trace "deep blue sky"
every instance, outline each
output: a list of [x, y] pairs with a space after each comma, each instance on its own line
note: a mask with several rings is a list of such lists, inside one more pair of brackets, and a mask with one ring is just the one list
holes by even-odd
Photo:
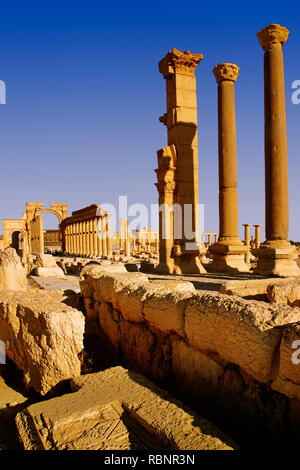
[[[86, 2], [67, 1], [2, 3], [0, 21], [0, 78], [7, 84], [7, 105], [0, 105], [1, 178], [0, 218], [20, 218], [26, 202], [67, 202], [70, 212], [96, 202], [117, 204], [118, 195], [127, 195], [129, 204], [139, 202], [149, 205], [157, 202], [154, 169], [157, 165], [156, 151], [166, 145], [166, 128], [157, 120], [165, 111], [165, 82], [158, 70], [158, 62], [172, 47], [204, 53], [204, 59], [197, 68], [197, 89], [198, 105], [200, 202], [205, 204], [205, 231], [218, 231], [217, 119], [217, 86], [211, 69], [220, 62], [235, 62], [241, 69], [236, 86], [238, 163], [239, 223], [264, 224], [263, 53], [255, 33], [270, 23], [277, 22], [291, 29], [290, 37], [284, 49], [286, 80], [289, 156], [290, 208], [290, 238], [300, 240], [300, 219], [298, 210], [300, 163], [299, 155], [300, 141], [300, 107], [291, 103], [291, 82], [300, 79], [300, 8], [296, 2], [252, 2], [247, 4], [239, 2], [164, 1], [138, 2]], [[54, 228], [56, 221], [54, 216], [46, 215], [45, 226]]]

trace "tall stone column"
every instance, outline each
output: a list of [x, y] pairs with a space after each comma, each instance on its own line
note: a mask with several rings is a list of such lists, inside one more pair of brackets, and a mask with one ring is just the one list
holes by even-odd
[[82, 256], [83, 254], [83, 241], [82, 226], [82, 222], [79, 222], [79, 256]]
[[219, 151], [219, 240], [210, 247], [210, 250], [213, 255], [213, 261], [210, 269], [215, 272], [224, 272], [247, 271], [250, 269], [245, 262], [245, 258], [246, 248], [240, 240], [238, 230], [238, 206], [237, 183], [237, 164], [236, 141], [235, 98], [234, 85], [237, 79], [239, 72], [239, 68], [236, 64], [223, 63], [216, 66], [213, 71], [218, 85], [218, 133], [219, 139], [218, 143]]
[[97, 221], [97, 247], [98, 257], [101, 258], [102, 258], [102, 225], [101, 218], [98, 218]]
[[260, 229], [261, 225], [254, 225], [255, 229], [255, 249], [259, 249], [260, 247]]
[[92, 225], [93, 243], [93, 255], [96, 257], [98, 257], [98, 253], [97, 236], [97, 225], [96, 227], [97, 220], [94, 218], [92, 221]]
[[126, 257], [130, 257], [130, 245], [129, 232], [128, 230], [129, 224], [128, 220], [126, 220], [124, 221], [125, 235], [125, 255]]
[[287, 139], [286, 120], [284, 70], [284, 66], [282, 46], [286, 43], [290, 30], [278, 24], [271, 24], [257, 33], [260, 44], [265, 52], [264, 57], [264, 88], [265, 110], [265, 222], [266, 240], [255, 254], [258, 258], [257, 267], [257, 273], [266, 275], [295, 276], [300, 275], [300, 270], [293, 259], [295, 250], [288, 241], [289, 219]]
[[[157, 181], [156, 185], [159, 196], [159, 264], [156, 269], [159, 273], [172, 274], [174, 271], [174, 260], [172, 253], [174, 242], [174, 213], [172, 210], [173, 205], [176, 201], [176, 197], [175, 193], [176, 189], [175, 175], [176, 169], [176, 148], [174, 144], [158, 151], [158, 169], [156, 169], [158, 183]], [[139, 252], [141, 252], [141, 238], [139, 232]]]
[[107, 255], [108, 257], [112, 257], [112, 248], [111, 231], [111, 214], [107, 214]]
[[89, 220], [87, 220], [86, 223], [86, 256], [89, 257], [90, 257], [90, 238], [89, 234], [90, 230], [89, 224]]
[[[199, 257], [201, 245], [198, 240], [199, 228], [199, 208], [198, 157], [197, 113], [196, 82], [195, 71], [199, 63], [203, 58], [203, 54], [192, 54], [188, 51], [182, 52], [174, 48], [159, 62], [159, 70], [166, 80], [167, 100], [167, 113], [159, 119], [167, 126], [169, 148], [174, 145], [176, 153], [175, 187], [173, 191], [175, 198], [174, 202], [180, 206], [182, 214], [181, 220], [174, 219], [178, 234], [174, 232], [175, 237], [172, 241], [173, 272], [178, 274], [206, 272], [201, 263]], [[157, 270], [170, 269], [172, 264], [169, 257], [162, 264], [158, 265]], [[169, 245], [161, 244], [160, 253], [166, 248], [165, 255], [169, 250]], [[158, 179], [158, 189], [163, 187], [163, 182]], [[160, 169], [160, 163], [157, 168]]]
[[103, 257], [107, 257], [107, 241], [106, 224], [106, 214], [103, 214], [101, 219], [102, 227], [101, 226], [102, 232], [102, 255]]
[[69, 253], [69, 227], [70, 226], [66, 225], [64, 231], [65, 229], [65, 252], [68, 253]]
[[243, 224], [244, 228], [244, 243], [247, 249], [245, 256], [245, 261], [248, 265], [250, 262], [250, 228], [251, 224]]
[[80, 252], [79, 243], [79, 224], [80, 223], [76, 222], [76, 249], [76, 255], [78, 256]]

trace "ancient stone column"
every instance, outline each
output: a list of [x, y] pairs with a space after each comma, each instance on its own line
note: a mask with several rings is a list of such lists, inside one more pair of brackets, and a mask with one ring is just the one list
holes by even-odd
[[65, 252], [68, 253], [69, 251], [69, 227], [67, 224], [65, 227]]
[[82, 256], [83, 254], [83, 241], [82, 226], [82, 222], [79, 222], [79, 256]]
[[97, 225], [97, 220], [95, 217], [92, 221], [92, 228], [93, 246], [93, 256], [98, 257], [98, 253], [97, 236], [97, 228], [96, 223]]
[[[156, 185], [159, 196], [159, 264], [156, 269], [159, 273], [172, 274], [174, 271], [174, 260], [172, 256], [172, 252], [174, 243], [174, 214], [172, 210], [173, 205], [175, 202], [175, 197], [176, 184], [175, 180], [176, 164], [176, 147], [173, 145], [162, 149], [157, 152], [158, 158], [158, 169], [156, 169], [158, 183], [157, 181]], [[139, 252], [141, 252], [141, 237], [139, 232]]]
[[249, 269], [244, 260], [246, 251], [245, 247], [240, 240], [238, 230], [238, 206], [237, 183], [237, 164], [236, 141], [235, 98], [234, 85], [237, 79], [239, 72], [239, 68], [236, 64], [223, 63], [216, 66], [213, 71], [218, 85], [218, 130], [219, 140], [218, 144], [219, 150], [219, 240], [210, 247], [210, 250], [213, 255], [213, 261], [210, 269], [214, 272], [249, 271]]
[[89, 257], [90, 257], [90, 238], [89, 233], [90, 229], [89, 224], [89, 220], [87, 220], [85, 224], [86, 226], [86, 256]]
[[76, 222], [76, 249], [76, 255], [78, 256], [80, 252], [79, 243], [79, 224], [80, 223]]
[[126, 219], [124, 222], [125, 236], [125, 255], [126, 257], [130, 257], [130, 243], [128, 227], [129, 227], [129, 223]]
[[106, 223], [106, 214], [103, 214], [101, 219], [102, 227], [101, 225], [102, 233], [102, 255], [103, 257], [107, 257], [107, 240]]
[[286, 120], [284, 71], [284, 64], [282, 47], [288, 39], [289, 33], [288, 29], [278, 24], [271, 24], [257, 33], [260, 44], [265, 52], [264, 57], [264, 85], [265, 107], [265, 222], [266, 240], [255, 254], [258, 258], [257, 273], [269, 275], [290, 276], [300, 275], [300, 271], [296, 263], [293, 259], [295, 250], [288, 241], [289, 219], [287, 139]]
[[260, 247], [260, 229], [261, 225], [254, 225], [255, 229], [255, 249], [259, 249]]
[[111, 214], [107, 214], [107, 256], [110, 257], [112, 256], [112, 248], [111, 231]]
[[245, 261], [248, 265], [250, 262], [250, 228], [251, 224], [243, 224], [244, 228], [244, 243], [247, 249], [245, 256]]
[[97, 245], [98, 257], [102, 258], [102, 225], [101, 218], [98, 218], [97, 221]]
[[[198, 153], [197, 116], [196, 82], [195, 71], [199, 63], [203, 58], [203, 54], [192, 54], [188, 51], [182, 52], [174, 48], [159, 62], [159, 70], [166, 80], [167, 100], [167, 113], [159, 119], [167, 126], [168, 136], [168, 146], [160, 151], [166, 155], [174, 153], [172, 149], [174, 145], [176, 161], [174, 184], [166, 180], [158, 174], [158, 181], [157, 186], [159, 193], [159, 199], [163, 200], [166, 196], [165, 191], [169, 187], [170, 196], [181, 209], [182, 216], [179, 221], [175, 218], [170, 222], [176, 225], [176, 232], [172, 226], [174, 239], [166, 244], [160, 234], [160, 262], [156, 271], [167, 272], [171, 270], [177, 274], [206, 272], [201, 263], [199, 257], [201, 245], [198, 240], [199, 230], [199, 213]], [[160, 163], [164, 163], [162, 159], [158, 163], [158, 172], [165, 169]], [[174, 163], [174, 159], [170, 161], [170, 170]], [[158, 160], [163, 156], [158, 151]], [[172, 251], [170, 255], [170, 244]]]

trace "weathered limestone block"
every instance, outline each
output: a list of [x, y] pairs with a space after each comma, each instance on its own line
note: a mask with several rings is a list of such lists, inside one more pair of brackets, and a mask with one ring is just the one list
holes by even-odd
[[282, 279], [275, 283], [269, 284], [267, 288], [267, 294], [268, 298], [271, 302], [275, 302], [282, 305], [286, 305], [287, 304], [294, 307], [300, 307], [300, 280], [296, 278], [290, 278], [282, 280]]
[[99, 305], [99, 322], [102, 329], [105, 334], [109, 339], [112, 345], [115, 347], [116, 351], [118, 351], [120, 340], [120, 332], [119, 323], [118, 312], [114, 310], [110, 303], [102, 302]]
[[87, 318], [91, 319], [89, 320], [94, 320], [98, 318], [99, 314], [99, 302], [94, 300], [93, 297], [85, 297], [84, 300], [84, 305]]
[[201, 402], [204, 404], [209, 403], [216, 398], [220, 388], [219, 383], [224, 373], [224, 365], [220, 364], [205, 354], [191, 347], [184, 341], [182, 339], [172, 338], [171, 342], [172, 348], [172, 370], [180, 389], [183, 384], [186, 392], [188, 388], [189, 394], [193, 395], [193, 399], [199, 399], [199, 390], [201, 390]]
[[57, 266], [56, 261], [56, 260], [52, 255], [48, 254], [37, 254], [36, 259], [36, 265], [39, 267], [48, 268], [55, 267]]
[[300, 319], [298, 322], [287, 326], [285, 329], [280, 346], [279, 359], [279, 368], [278, 375], [275, 380], [271, 385], [272, 389], [276, 390], [293, 399], [294, 398], [300, 401]]
[[272, 377], [274, 357], [282, 335], [284, 325], [295, 322], [300, 319], [300, 310], [284, 306], [279, 308], [274, 304], [270, 305], [262, 302], [233, 298], [224, 295], [199, 293], [194, 295], [187, 306], [185, 314], [185, 331], [188, 341], [192, 347], [204, 351], [217, 352], [223, 360], [239, 365], [242, 369], [259, 381], [268, 382]]
[[142, 376], [119, 367], [115, 367], [95, 374], [89, 374], [73, 381], [73, 393], [32, 405], [17, 415], [16, 422], [20, 438], [26, 450], [52, 449], [61, 450], [67, 449], [76, 450], [200, 450], [234, 449], [236, 445], [226, 436], [208, 421], [202, 418], [190, 409]]
[[22, 264], [19, 256], [14, 248], [9, 248], [0, 251], [0, 289], [19, 290], [26, 289], [27, 285], [26, 274], [27, 274], [26, 270]]
[[38, 267], [34, 268], [33, 273], [34, 275], [42, 277], [55, 277], [62, 278], [64, 277], [64, 273], [62, 269], [58, 266], [56, 264], [56, 267]]
[[[109, 274], [110, 273], [127, 273], [126, 268], [122, 265], [117, 265], [113, 264], [107, 265], [99, 265], [91, 264], [93, 265], [88, 265], [83, 268], [80, 273], [80, 286], [83, 297], [92, 297], [94, 292], [94, 286], [98, 284], [96, 281], [102, 277], [105, 273]], [[99, 298], [95, 300], [100, 300]]]
[[150, 327], [153, 326], [159, 330], [167, 334], [171, 332], [174, 332], [181, 336], [185, 337], [184, 326], [184, 318], [185, 310], [192, 292], [196, 290], [191, 283], [192, 290], [189, 292], [181, 292], [171, 291], [171, 287], [156, 292], [148, 299], [146, 298], [143, 307], [143, 312], [145, 320], [149, 323]]
[[27, 386], [33, 388], [42, 395], [44, 395], [62, 381], [80, 375], [80, 362], [78, 355], [83, 348], [84, 318], [82, 313], [54, 299], [52, 294], [40, 290], [32, 289], [25, 292], [14, 292], [4, 291], [0, 292], [0, 339], [5, 342], [7, 355], [24, 373], [24, 381]]
[[268, 279], [259, 279], [239, 280], [227, 281], [223, 283], [221, 287], [219, 292], [222, 294], [232, 295], [236, 295], [242, 297], [254, 298], [259, 299], [267, 299], [268, 286], [271, 284], [274, 285], [278, 283], [282, 282], [282, 279], [266, 278]]

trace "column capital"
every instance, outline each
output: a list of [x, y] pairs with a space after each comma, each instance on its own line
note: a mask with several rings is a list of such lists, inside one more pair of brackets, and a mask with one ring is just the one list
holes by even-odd
[[271, 24], [261, 30], [257, 34], [258, 39], [262, 48], [266, 52], [273, 48], [278, 46], [282, 47], [286, 42], [288, 38], [289, 34], [289, 30], [285, 27], [278, 24]]
[[216, 81], [219, 85], [222, 81], [231, 81], [236, 82], [236, 81], [238, 77], [240, 68], [235, 64], [231, 63], [222, 63], [217, 65], [216, 65], [213, 70], [214, 76], [215, 74]]
[[173, 48], [159, 63], [159, 71], [163, 74], [164, 78], [168, 78], [176, 73], [181, 73], [190, 75], [194, 75], [196, 68], [201, 60], [203, 59], [203, 55], [199, 53], [193, 54], [189, 51], [182, 52], [175, 48]]

